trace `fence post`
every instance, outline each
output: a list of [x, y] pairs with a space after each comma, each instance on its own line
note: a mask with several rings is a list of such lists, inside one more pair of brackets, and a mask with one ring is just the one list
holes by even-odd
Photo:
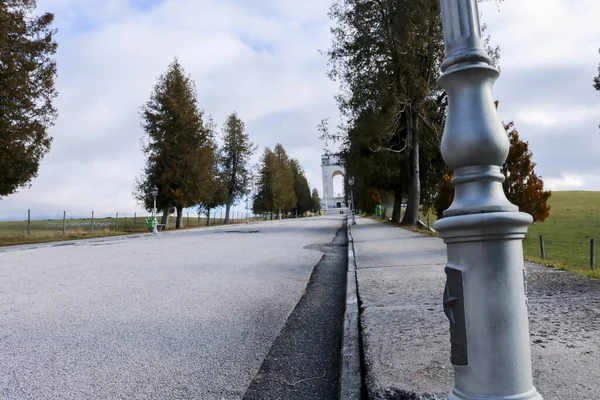
[[590, 244], [590, 265], [592, 272], [595, 268], [595, 239], [591, 239]]
[[543, 235], [540, 235], [539, 237], [540, 245], [541, 259], [544, 260], [545, 260], [545, 248], [544, 246]]
[[95, 231], [94, 230], [94, 211], [92, 211], [91, 224], [91, 232]]
[[133, 231], [136, 231], [136, 226], [137, 214], [135, 211], [134, 216], [133, 227]]
[[66, 211], [64, 211], [63, 216], [63, 234], [66, 234]]
[[30, 234], [30, 225], [31, 221], [30, 216], [30, 209], [28, 209], [28, 218], [27, 233], [29, 237]]
[[200, 212], [198, 212], [198, 227], [200, 227]]
[[119, 215], [117, 211], [116, 215], [115, 226], [115, 232], [118, 231], [118, 217]]
[[190, 224], [189, 211], [188, 213], [187, 211], [187, 225], [189, 228]]

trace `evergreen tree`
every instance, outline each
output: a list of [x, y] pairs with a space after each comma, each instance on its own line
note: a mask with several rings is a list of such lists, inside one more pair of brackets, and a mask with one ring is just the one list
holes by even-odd
[[315, 213], [318, 213], [321, 209], [321, 200], [318, 191], [315, 187], [312, 192], [312, 197], [311, 195], [312, 202], [312, 206], [311, 211]]
[[142, 146], [142, 150], [147, 158], [144, 173], [138, 180], [135, 196], [148, 210], [152, 208], [152, 197], [148, 190], [153, 186], [158, 187], [157, 207], [163, 210], [162, 224], [168, 225], [168, 215], [173, 209], [177, 211], [177, 219], [176, 228], [183, 228], [183, 208], [195, 205], [209, 189], [214, 168], [214, 154], [213, 123], [203, 121], [203, 111], [198, 108], [194, 84], [190, 76], [186, 74], [180, 63], [176, 59], [159, 78], [150, 99], [141, 109], [142, 126], [147, 136]]
[[257, 191], [253, 203], [253, 212], [258, 213], [271, 212], [271, 216], [275, 211], [281, 220], [282, 215], [282, 211], [289, 211], [296, 208], [297, 200], [294, 183], [294, 175], [292, 163], [282, 145], [278, 143], [272, 152], [269, 148], [265, 149], [258, 166]]
[[[215, 161], [210, 178], [210, 182], [207, 188], [197, 200], [196, 205], [199, 213], [205, 213], [207, 217], [206, 222], [206, 226], [210, 225], [210, 214], [212, 210], [225, 204], [227, 195], [226, 191], [225, 180], [222, 175], [221, 171], [219, 171], [218, 165]], [[218, 149], [213, 145], [213, 159], [217, 160]]]
[[302, 168], [299, 163], [297, 159], [292, 159], [290, 162], [294, 179], [294, 188], [295, 194], [297, 199], [296, 208], [297, 215], [302, 215], [311, 210], [313, 204], [309, 185]]
[[277, 161], [275, 154], [268, 148], [265, 148], [258, 165], [257, 190], [253, 200], [253, 212], [256, 214], [260, 214], [268, 212], [272, 212], [274, 208], [273, 203], [273, 192], [272, 187], [273, 175], [276, 167]]
[[[413, 225], [417, 224], [421, 187], [421, 167], [423, 163], [423, 144], [428, 145], [427, 156], [435, 160], [441, 129], [435, 124], [443, 112], [440, 106], [443, 96], [436, 83], [443, 56], [443, 38], [441, 26], [441, 18], [438, 0], [401, 0], [382, 2], [363, 0], [336, 0], [332, 6], [330, 16], [337, 24], [332, 30], [334, 36], [333, 47], [327, 54], [332, 66], [330, 76], [340, 82], [342, 91], [338, 98], [341, 111], [348, 119], [346, 131], [349, 138], [346, 149], [352, 151], [357, 137], [361, 138], [357, 146], [358, 155], [366, 148], [375, 159], [384, 158], [393, 169], [387, 169], [394, 177], [395, 217], [399, 217], [399, 210], [403, 192], [407, 193], [409, 203], [402, 223]], [[369, 179], [360, 179], [356, 189], [358, 197], [368, 196]], [[376, 120], [375, 129], [368, 129], [370, 124], [363, 124], [367, 120]], [[391, 153], [389, 157], [377, 154]]]
[[249, 163], [250, 158], [257, 149], [250, 140], [249, 135], [244, 132], [245, 127], [244, 124], [235, 112], [228, 116], [223, 129], [223, 146], [220, 152], [221, 177], [223, 177], [226, 189], [226, 210], [224, 224], [229, 223], [229, 216], [231, 207], [237, 199], [247, 194], [250, 182], [251, 174]]
[[279, 219], [282, 219], [282, 210], [290, 210], [295, 207], [297, 200], [294, 188], [294, 177], [291, 163], [285, 150], [279, 142], [275, 147], [273, 152], [276, 159], [276, 166], [272, 175], [272, 180], [271, 184], [273, 197], [273, 210], [278, 212]]
[[57, 114], [52, 102], [57, 94], [54, 84], [57, 72], [56, 63], [53, 57], [58, 47], [54, 39], [57, 30], [51, 28], [54, 18], [53, 14], [34, 15], [36, 0], [3, 0], [0, 4], [0, 198], [9, 195], [26, 186], [37, 176], [40, 162], [45, 154], [49, 152], [52, 140], [47, 131], [54, 124]]

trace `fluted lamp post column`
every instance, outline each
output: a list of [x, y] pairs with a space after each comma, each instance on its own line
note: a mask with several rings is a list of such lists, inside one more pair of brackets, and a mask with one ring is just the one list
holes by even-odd
[[247, 194], [246, 201], [246, 224], [249, 224], [249, 199]]
[[153, 221], [153, 229], [152, 233], [154, 234], [158, 234], [157, 225], [157, 221], [156, 216], [157, 212], [156, 207], [156, 198], [158, 194], [158, 188], [154, 185], [151, 189], [151, 193], [153, 197], [153, 217], [152, 215]]
[[532, 220], [530, 215], [518, 212], [518, 208], [507, 200], [502, 188], [503, 176], [500, 169], [509, 152], [509, 140], [496, 111], [492, 95], [492, 86], [499, 74], [483, 48], [477, 0], [440, 0], [445, 40], [445, 58], [439, 83], [448, 93], [448, 112], [441, 148], [444, 161], [454, 172], [455, 197], [451, 206], [434, 226], [446, 243], [448, 262], [446, 269], [447, 281], [444, 296], [444, 310], [450, 322], [451, 353], [455, 382], [448, 400], [543, 400], [533, 385], [522, 241]]

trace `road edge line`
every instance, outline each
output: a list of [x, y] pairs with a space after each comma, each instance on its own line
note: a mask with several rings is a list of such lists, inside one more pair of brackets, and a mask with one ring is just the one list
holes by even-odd
[[359, 313], [356, 274], [356, 264], [354, 242], [352, 235], [350, 220], [346, 218], [348, 245], [348, 256], [346, 298], [341, 351], [340, 392], [339, 400], [360, 400], [362, 396], [361, 353], [360, 346]]

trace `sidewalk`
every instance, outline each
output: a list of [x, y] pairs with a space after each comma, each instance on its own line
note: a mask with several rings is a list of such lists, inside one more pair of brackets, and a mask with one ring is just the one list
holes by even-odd
[[[442, 308], [442, 298], [445, 282], [446, 247], [441, 239], [416, 233], [369, 219], [356, 217], [356, 226], [351, 227], [356, 260], [360, 314], [366, 383], [370, 399], [419, 399], [430, 400], [445, 399], [453, 384], [453, 370], [450, 360], [449, 325]], [[527, 273], [534, 384], [546, 400], [600, 400], [600, 281], [571, 274], [526, 262]]]

